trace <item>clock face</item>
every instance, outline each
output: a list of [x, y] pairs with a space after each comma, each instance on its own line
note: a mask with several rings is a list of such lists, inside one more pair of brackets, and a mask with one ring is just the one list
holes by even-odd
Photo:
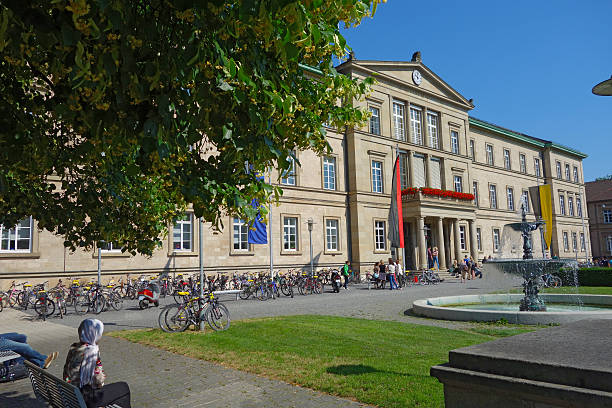
[[413, 80], [416, 85], [420, 85], [422, 80], [422, 77], [419, 71], [415, 69], [412, 74], [412, 76]]

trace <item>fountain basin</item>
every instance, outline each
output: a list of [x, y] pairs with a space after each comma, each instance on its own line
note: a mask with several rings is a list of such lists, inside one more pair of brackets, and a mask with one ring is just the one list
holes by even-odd
[[[417, 315], [432, 318], [461, 321], [496, 321], [504, 319], [513, 324], [549, 324], [553, 323], [562, 324], [587, 319], [612, 319], [612, 296], [600, 295], [558, 294], [543, 294], [539, 295], [552, 310], [534, 312], [518, 310], [518, 306], [524, 294], [487, 294], [485, 295], [467, 295], [440, 297], [417, 300], [413, 302], [413, 312]], [[555, 305], [576, 305], [581, 303], [587, 306], [577, 310], [555, 311]], [[486, 308], [486, 304], [508, 304], [515, 310], [497, 310]], [[474, 305], [483, 305], [483, 307], [473, 308]], [[602, 307], [598, 310], [594, 309], [598, 306]]]

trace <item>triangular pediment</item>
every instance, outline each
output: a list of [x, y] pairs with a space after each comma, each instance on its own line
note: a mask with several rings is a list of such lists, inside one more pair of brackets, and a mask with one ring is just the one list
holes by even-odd
[[[409, 87], [422, 90], [426, 93], [436, 95], [460, 105], [467, 109], [472, 109], [474, 105], [437, 75], [423, 63], [419, 61], [382, 61], [354, 60], [349, 62], [356, 68], [363, 68], [376, 74], [371, 76], [376, 77], [380, 80], [388, 80], [400, 82]], [[415, 82], [413, 74], [416, 69], [420, 74], [420, 83]]]

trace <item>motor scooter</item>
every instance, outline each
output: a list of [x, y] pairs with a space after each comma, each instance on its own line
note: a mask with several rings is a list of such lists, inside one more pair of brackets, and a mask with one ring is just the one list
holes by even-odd
[[151, 303], [158, 307], [159, 305], [159, 299], [161, 291], [159, 284], [156, 282], [150, 282], [147, 287], [142, 290], [138, 292], [139, 308], [142, 310], [147, 309]]
[[339, 293], [341, 285], [341, 278], [340, 274], [338, 270], [333, 270], [331, 274], [331, 278], [332, 288], [334, 293]]

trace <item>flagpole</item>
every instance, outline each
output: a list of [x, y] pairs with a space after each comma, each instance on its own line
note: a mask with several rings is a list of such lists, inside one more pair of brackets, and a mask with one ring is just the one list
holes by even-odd
[[[402, 270], [405, 275], [403, 276], [407, 276], [406, 271], [405, 249], [405, 248], [405, 244], [403, 249], [401, 247], [402, 252], [401, 256], [402, 262]], [[399, 144], [396, 143], [396, 160], [400, 155], [399, 148]], [[400, 177], [401, 175], [401, 157], [400, 159]], [[400, 207], [402, 204], [401, 200], [398, 204]], [[403, 219], [400, 219], [399, 222], [403, 223]], [[400, 189], [401, 187], [401, 178], [400, 180]]]
[[[274, 277], [273, 266], [273, 252], [272, 219], [272, 203], [270, 199], [269, 204], [268, 222], [269, 238], [269, 252], [270, 272], [270, 276], [273, 280]], [[268, 168], [268, 182], [271, 186], [271, 172]]]

